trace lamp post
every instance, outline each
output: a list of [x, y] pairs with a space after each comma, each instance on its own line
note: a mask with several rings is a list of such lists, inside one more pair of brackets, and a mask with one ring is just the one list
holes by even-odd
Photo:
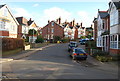
[[33, 29], [33, 34], [32, 39], [32, 43], [34, 43], [34, 27]]

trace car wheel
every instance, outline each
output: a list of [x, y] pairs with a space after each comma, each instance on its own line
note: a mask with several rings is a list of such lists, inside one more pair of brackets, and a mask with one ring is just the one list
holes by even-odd
[[85, 61], [87, 58], [84, 58]]
[[73, 60], [76, 60], [75, 57], [72, 57]]
[[67, 51], [70, 52], [70, 50]]

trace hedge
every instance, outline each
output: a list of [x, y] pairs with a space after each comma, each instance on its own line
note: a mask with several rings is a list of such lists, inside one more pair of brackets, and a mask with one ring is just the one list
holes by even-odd
[[2, 39], [2, 51], [4, 51], [13, 50], [19, 48], [24, 48], [24, 40], [23, 39], [15, 38], [0, 38], [1, 41]]

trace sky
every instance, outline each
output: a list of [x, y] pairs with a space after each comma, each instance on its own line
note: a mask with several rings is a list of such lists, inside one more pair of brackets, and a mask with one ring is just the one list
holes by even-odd
[[51, 20], [55, 20], [60, 17], [61, 17], [61, 22], [64, 22], [66, 20], [69, 22], [73, 20], [74, 18], [75, 20], [75, 22], [80, 24], [82, 22], [84, 27], [90, 27], [95, 16], [96, 18], [97, 16], [98, 9], [102, 10], [100, 11], [104, 11], [108, 10], [108, 5], [109, 1], [103, 1], [99, 2], [91, 1], [92, 2], [88, 1], [89, 2], [85, 1], [80, 1], [72, 2], [68, 1], [64, 2], [59, 2], [55, 1], [51, 2], [33, 1], [19, 2], [21, 1], [15, 2], [16, 1], [12, 1], [10, 2], [3, 2], [0, 4], [7, 4], [11, 11], [15, 17], [19, 17], [22, 16], [28, 19], [28, 21], [31, 17], [33, 21], [34, 20], [39, 27], [44, 27], [48, 22], [48, 20], [53, 21]]

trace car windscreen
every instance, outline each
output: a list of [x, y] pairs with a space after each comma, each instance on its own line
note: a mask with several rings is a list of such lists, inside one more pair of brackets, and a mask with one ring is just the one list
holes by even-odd
[[82, 40], [82, 42], [86, 42], [86, 40]]
[[75, 49], [75, 53], [84, 53], [86, 52], [82, 49]]

